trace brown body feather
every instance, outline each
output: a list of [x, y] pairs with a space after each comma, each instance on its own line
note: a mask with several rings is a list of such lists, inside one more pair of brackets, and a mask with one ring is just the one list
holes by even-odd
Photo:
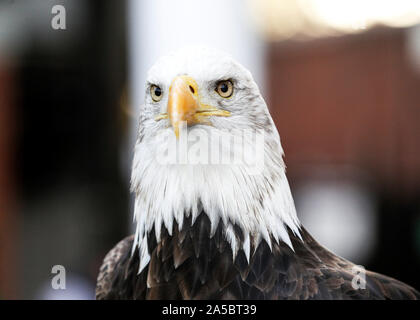
[[[173, 234], [169, 235], [166, 229], [162, 230], [161, 241], [157, 244], [153, 229], [149, 236], [149, 250], [151, 258], [149, 263], [139, 275], [139, 260], [137, 251], [132, 255], [133, 236], [127, 237], [111, 250], [105, 258], [98, 277], [96, 299], [419, 299], [420, 295], [415, 289], [399, 281], [370, 271], [366, 272], [366, 289], [354, 289], [352, 285], [354, 264], [331, 253], [316, 242], [305, 229], [301, 230], [303, 241], [289, 232], [295, 252], [282, 242], [278, 243], [273, 242], [271, 250], [264, 240], [258, 246], [248, 262], [243, 251], [239, 251], [234, 261], [231, 247], [225, 238], [221, 222], [214, 236], [210, 237], [210, 221], [203, 212], [191, 226], [191, 219], [187, 218], [181, 231], [175, 223]], [[243, 241], [239, 228], [237, 234], [238, 241]]]

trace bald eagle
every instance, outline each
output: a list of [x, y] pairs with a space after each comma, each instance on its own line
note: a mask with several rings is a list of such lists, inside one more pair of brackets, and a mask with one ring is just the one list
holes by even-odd
[[[135, 147], [131, 181], [131, 188], [135, 196], [134, 218], [136, 223], [136, 232], [119, 243], [107, 254], [99, 271], [96, 292], [96, 299], [418, 299], [420, 295], [415, 289], [399, 281], [367, 270], [355, 285], [355, 264], [334, 254], [316, 242], [298, 220], [286, 174], [280, 138], [266, 105], [250, 72], [228, 55], [213, 49], [190, 47], [160, 58], [147, 74], [145, 102], [140, 111], [138, 138]], [[264, 136], [257, 143], [243, 132], [258, 132]], [[231, 157], [239, 154], [244, 159], [254, 159], [259, 157], [259, 161], [233, 161]], [[212, 158], [216, 153], [216, 161], [203, 161], [203, 154]], [[189, 155], [180, 160], [183, 152]], [[178, 148], [184, 140], [184, 149]]]

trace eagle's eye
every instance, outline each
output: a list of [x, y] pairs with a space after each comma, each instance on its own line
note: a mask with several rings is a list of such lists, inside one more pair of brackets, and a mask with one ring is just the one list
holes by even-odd
[[223, 80], [218, 82], [216, 87], [216, 91], [220, 96], [224, 98], [228, 98], [232, 96], [233, 92], [233, 83], [229, 80]]
[[156, 85], [152, 85], [150, 89], [150, 93], [153, 100], [153, 101], [157, 102], [161, 100], [163, 95], [162, 96], [162, 91], [160, 87]]

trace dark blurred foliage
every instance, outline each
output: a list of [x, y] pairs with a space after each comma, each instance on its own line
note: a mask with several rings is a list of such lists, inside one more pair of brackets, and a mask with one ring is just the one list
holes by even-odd
[[[120, 160], [126, 130], [124, 118], [120, 104], [126, 82], [126, 52], [125, 7], [123, 1], [84, 1], [85, 14], [82, 33], [64, 50], [47, 50], [34, 41], [28, 45], [24, 52], [17, 60], [17, 115], [18, 123], [16, 167], [18, 194], [22, 216], [23, 238], [21, 250], [23, 279], [20, 295], [26, 298], [39, 297], [37, 292], [43, 281], [48, 282], [51, 277], [49, 273], [52, 265], [63, 263], [69, 274], [76, 273], [87, 278], [90, 283], [94, 283], [99, 264], [109, 248], [127, 233], [129, 203], [127, 182], [122, 175]], [[51, 41], [57, 41], [57, 37], [66, 37], [68, 30], [49, 30]], [[67, 28], [72, 28], [71, 12], [67, 12]], [[79, 248], [73, 248], [74, 237], [78, 238]], [[73, 226], [63, 223], [52, 223], [59, 221], [70, 221]], [[37, 258], [46, 262], [29, 261]], [[39, 221], [44, 221], [43, 225], [38, 225]], [[34, 269], [44, 269], [34, 273]], [[74, 208], [69, 211], [66, 207]]]

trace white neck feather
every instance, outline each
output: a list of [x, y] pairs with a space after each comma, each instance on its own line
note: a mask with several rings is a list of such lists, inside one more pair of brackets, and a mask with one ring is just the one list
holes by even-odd
[[[223, 223], [226, 238], [230, 242], [234, 259], [239, 249], [243, 250], [249, 262], [251, 247], [256, 248], [260, 240], [266, 241], [271, 248], [271, 239], [285, 242], [293, 249], [286, 226], [299, 236], [300, 223], [296, 215], [294, 203], [286, 176], [282, 150], [276, 129], [272, 128], [264, 142], [264, 166], [259, 174], [250, 174], [250, 168], [245, 165], [171, 164], [162, 165], [157, 162], [155, 156], [156, 140], [151, 137], [139, 139], [136, 144], [132, 175], [132, 191], [136, 193], [134, 218], [137, 223], [133, 252], [138, 246], [140, 255], [140, 272], [148, 263], [150, 259], [147, 243], [147, 234], [154, 228], [158, 242], [162, 225], [171, 233], [174, 221], [176, 221], [181, 229], [185, 215], [192, 215], [192, 222], [203, 210], [208, 216], [211, 223], [211, 230], [215, 231], [219, 223]], [[245, 240], [239, 244], [233, 230], [233, 225], [239, 226], [243, 232]]]

